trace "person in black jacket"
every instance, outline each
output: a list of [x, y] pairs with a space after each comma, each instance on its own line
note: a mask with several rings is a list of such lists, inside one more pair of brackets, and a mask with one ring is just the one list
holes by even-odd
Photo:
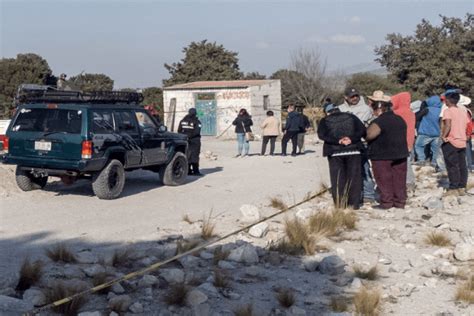
[[201, 122], [199, 121], [195, 108], [190, 108], [186, 116], [180, 121], [178, 129], [178, 133], [184, 134], [188, 136], [188, 165], [189, 163], [188, 172], [189, 175], [202, 176], [199, 169], [199, 158], [201, 147]]
[[300, 114], [295, 111], [294, 105], [288, 105], [288, 114], [285, 125], [284, 130], [284, 134], [282, 140], [282, 156], [287, 156], [287, 144], [291, 138], [292, 144], [292, 151], [291, 156], [297, 156], [297, 141], [298, 135], [303, 126], [303, 120]]
[[311, 128], [311, 124], [308, 117], [303, 113], [303, 109], [301, 107], [298, 112], [301, 116], [301, 120], [302, 120], [299, 133], [298, 132], [297, 140], [298, 154], [304, 154], [305, 152], [305, 145], [304, 147], [305, 139], [305, 135], [307, 131]]
[[246, 133], [252, 133], [251, 127], [253, 124], [251, 117], [248, 113], [246, 109], [241, 108], [238, 115], [232, 123], [235, 127], [235, 133], [237, 134], [238, 146], [238, 153], [235, 157], [244, 157], [248, 156], [249, 152], [249, 141], [246, 137]]
[[349, 206], [355, 209], [359, 209], [362, 186], [361, 151], [363, 148], [362, 140], [366, 135], [366, 129], [363, 123], [354, 114], [347, 112], [341, 112], [333, 103], [325, 106], [326, 117], [322, 119], [318, 127], [317, 133], [319, 138], [324, 141], [323, 150], [323, 156], [328, 157], [331, 185], [332, 196], [336, 207], [345, 207]]

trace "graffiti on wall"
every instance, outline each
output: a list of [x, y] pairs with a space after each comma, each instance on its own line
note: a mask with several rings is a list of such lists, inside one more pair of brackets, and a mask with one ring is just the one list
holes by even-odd
[[228, 92], [224, 92], [218, 93], [216, 94], [216, 98], [217, 100], [224, 99], [222, 100], [237, 99], [249, 99], [250, 97], [250, 93], [246, 91], [226, 91]]

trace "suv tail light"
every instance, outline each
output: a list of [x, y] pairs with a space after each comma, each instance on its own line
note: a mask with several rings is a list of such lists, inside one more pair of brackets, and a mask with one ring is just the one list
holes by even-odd
[[9, 138], [5, 136], [3, 140], [3, 151], [6, 153], [10, 152], [9, 151]]
[[82, 148], [81, 155], [83, 159], [90, 159], [92, 156], [92, 149], [93, 145], [92, 141], [86, 140], [85, 139], [82, 143]]

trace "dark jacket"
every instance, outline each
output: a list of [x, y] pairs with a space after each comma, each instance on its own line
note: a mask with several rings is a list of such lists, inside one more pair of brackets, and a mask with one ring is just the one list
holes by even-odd
[[188, 136], [188, 139], [191, 139], [199, 137], [200, 139], [201, 135], [200, 133], [201, 131], [201, 123], [198, 118], [194, 115], [190, 115], [188, 114], [180, 121], [178, 129], [178, 133], [180, 133], [184, 134]]
[[300, 132], [303, 127], [303, 119], [301, 114], [295, 111], [289, 113], [286, 122], [284, 129], [285, 131], [294, 132]]
[[305, 114], [300, 114], [301, 116], [301, 122], [300, 131], [301, 133], [305, 133], [307, 129], [309, 129], [311, 126], [311, 124], [309, 120], [308, 116], [304, 115]]
[[377, 124], [381, 130], [381, 132], [379, 136], [368, 143], [368, 155], [371, 160], [397, 160], [407, 158], [409, 154], [407, 143], [407, 125], [403, 119], [392, 111], [389, 111], [382, 114], [370, 124]]
[[252, 132], [251, 127], [253, 124], [253, 122], [250, 115], [243, 116], [239, 115], [238, 115], [232, 124], [235, 125], [235, 133], [241, 133]]
[[[354, 114], [347, 112], [336, 112], [322, 119], [319, 124], [317, 132], [320, 139], [324, 141], [323, 150], [323, 156], [330, 156], [334, 154], [355, 151], [360, 151], [363, 147], [361, 139], [366, 136], [366, 129], [364, 125]], [[344, 137], [349, 137], [352, 143], [346, 146], [339, 143], [339, 140]]]

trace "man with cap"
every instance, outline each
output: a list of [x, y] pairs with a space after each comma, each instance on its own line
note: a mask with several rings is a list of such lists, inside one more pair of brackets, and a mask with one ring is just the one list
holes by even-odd
[[[371, 108], [366, 104], [364, 100], [360, 95], [357, 89], [353, 87], [347, 87], [344, 93], [344, 103], [338, 106], [338, 107], [341, 112], [348, 112], [353, 114], [358, 117], [361, 122], [367, 127], [369, 123], [373, 117]], [[362, 164], [363, 188], [363, 192], [362, 196], [364, 201], [369, 202], [375, 201], [375, 186], [368, 159], [365, 145], [361, 152]]]
[[178, 129], [178, 133], [184, 134], [188, 136], [188, 165], [189, 163], [188, 171], [188, 175], [201, 176], [199, 168], [199, 158], [201, 146], [201, 123], [198, 118], [195, 108], [191, 108], [186, 116], [180, 121]]
[[324, 141], [323, 150], [323, 156], [328, 157], [331, 183], [331, 189], [334, 202], [337, 207], [345, 207], [349, 206], [358, 209], [360, 205], [360, 199], [362, 186], [361, 157], [361, 152], [363, 145], [361, 140], [366, 134], [366, 130], [364, 124], [353, 114], [346, 112], [340, 112], [339, 109], [332, 104], [327, 104], [324, 109], [326, 117], [321, 120], [317, 130], [319, 138]]

